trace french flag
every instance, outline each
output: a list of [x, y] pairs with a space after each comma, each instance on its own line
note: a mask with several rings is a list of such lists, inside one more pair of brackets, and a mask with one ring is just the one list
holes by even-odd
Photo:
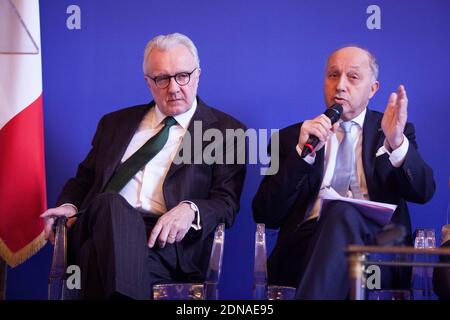
[[8, 0], [0, 2], [0, 255], [11, 268], [21, 263], [35, 253], [46, 243], [43, 232], [44, 224], [39, 215], [46, 210], [46, 194], [44, 148], [42, 80], [39, 10], [39, 0]]

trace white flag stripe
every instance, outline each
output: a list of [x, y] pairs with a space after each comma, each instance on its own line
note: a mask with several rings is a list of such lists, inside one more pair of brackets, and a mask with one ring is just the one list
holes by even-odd
[[[42, 92], [42, 76], [41, 59], [40, 36], [40, 29], [39, 16], [35, 14], [39, 9], [39, 4], [37, 0], [12, 0], [35, 42], [39, 49], [39, 54], [0, 54], [0, 129], [4, 127], [11, 119], [38, 98]], [[11, 27], [10, 34], [25, 34], [22, 32], [16, 32], [13, 28], [21, 25], [16, 23], [11, 23]], [[15, 15], [14, 19], [19, 19]], [[19, 41], [27, 41], [26, 39]]]

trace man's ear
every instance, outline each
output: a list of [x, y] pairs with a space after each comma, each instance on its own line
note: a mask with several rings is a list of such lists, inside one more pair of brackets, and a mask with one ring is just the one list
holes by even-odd
[[380, 84], [376, 79], [372, 84], [370, 88], [370, 90], [369, 99], [373, 97], [378, 90], [380, 86]]

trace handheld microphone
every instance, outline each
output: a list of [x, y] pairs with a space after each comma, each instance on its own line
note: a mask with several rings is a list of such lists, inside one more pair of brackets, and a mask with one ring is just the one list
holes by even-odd
[[[343, 111], [343, 109], [342, 105], [338, 104], [334, 104], [334, 105], [327, 109], [324, 113], [331, 121], [332, 126], [336, 121], [338, 121], [339, 120]], [[316, 147], [320, 140], [316, 136], [312, 135], [311, 135], [307, 141], [304, 146], [301, 154], [301, 158], [303, 158], [314, 151]]]

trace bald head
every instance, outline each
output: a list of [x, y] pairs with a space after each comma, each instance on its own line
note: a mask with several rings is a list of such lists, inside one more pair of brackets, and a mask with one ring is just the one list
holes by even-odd
[[354, 54], [364, 54], [367, 56], [369, 65], [372, 73], [373, 79], [373, 80], [377, 80], [378, 79], [379, 69], [378, 63], [376, 57], [367, 49], [357, 46], [344, 46], [346, 47], [339, 48], [333, 51], [330, 55], [328, 59], [328, 61], [330, 60], [333, 55], [341, 53], [351, 52]]
[[375, 58], [369, 51], [355, 46], [349, 46], [337, 50], [332, 53], [327, 61], [324, 88], [324, 92], [326, 104], [329, 107], [336, 103], [340, 104], [344, 107], [343, 120], [351, 120], [358, 116], [367, 106], [370, 100], [379, 88], [379, 84], [376, 79], [378, 71]]

